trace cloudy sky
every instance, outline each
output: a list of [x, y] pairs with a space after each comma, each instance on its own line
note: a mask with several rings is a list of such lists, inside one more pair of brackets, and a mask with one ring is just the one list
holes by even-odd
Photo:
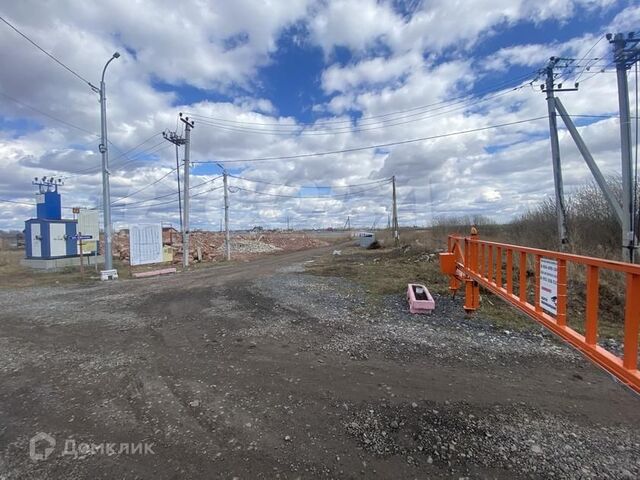
[[[0, 16], [86, 80], [98, 85], [103, 66], [116, 50], [122, 55], [111, 63], [106, 73], [113, 221], [117, 227], [139, 222], [179, 223], [175, 148], [160, 133], [171, 129], [183, 134], [179, 111], [193, 119], [191, 159], [192, 228], [218, 229], [222, 213], [221, 162], [230, 173], [231, 227], [284, 227], [288, 218], [294, 227], [341, 227], [349, 216], [353, 226], [386, 225], [391, 206], [391, 175], [397, 179], [400, 224], [424, 226], [440, 215], [482, 214], [507, 221], [553, 192], [546, 104], [536, 73], [552, 55], [575, 59], [562, 63], [558, 80], [569, 86], [579, 79], [579, 91], [560, 94], [602, 170], [609, 175], [620, 171], [619, 135], [616, 78], [605, 33], [640, 30], [640, 8], [631, 0], [550, 0], [542, 3], [523, 0], [326, 0], [144, 1], [0, 1]], [[45, 55], [5, 23], [0, 27], [0, 229], [23, 228], [24, 220], [35, 215], [33, 178], [53, 175], [64, 178], [63, 206], [102, 207], [99, 143], [100, 121], [98, 97], [85, 82]], [[589, 173], [565, 129], [560, 132], [565, 188], [568, 192], [589, 180]], [[635, 72], [631, 72], [628, 81], [635, 86]]]

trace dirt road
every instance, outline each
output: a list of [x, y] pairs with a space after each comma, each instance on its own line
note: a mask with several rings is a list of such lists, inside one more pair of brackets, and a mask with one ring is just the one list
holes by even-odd
[[[168, 277], [74, 287], [38, 288], [0, 291], [0, 479], [61, 478], [181, 479], [186, 478], [585, 478], [637, 478], [640, 473], [640, 400], [577, 354], [543, 332], [520, 334], [493, 328], [490, 323], [464, 318], [458, 301], [437, 297], [437, 313], [429, 317], [408, 315], [402, 295], [374, 299], [348, 280], [305, 275], [304, 264], [330, 251], [323, 249], [266, 257], [247, 264], [220, 266]], [[30, 459], [30, 439], [40, 431], [55, 439], [55, 447], [45, 438], [34, 444], [34, 453], [47, 459]]]

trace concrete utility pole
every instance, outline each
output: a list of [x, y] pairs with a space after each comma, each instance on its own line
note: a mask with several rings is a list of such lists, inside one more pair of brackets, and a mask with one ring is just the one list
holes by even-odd
[[181, 192], [179, 162], [179, 146], [185, 144], [185, 139], [177, 134], [177, 132], [173, 132], [163, 132], [163, 137], [168, 141], [174, 144], [176, 153], [176, 172], [177, 176], [178, 196], [179, 212], [180, 232], [183, 233], [183, 222], [182, 207]]
[[190, 142], [191, 130], [194, 126], [194, 122], [189, 120], [189, 117], [182, 118], [182, 113], [180, 113], [180, 119], [185, 125], [185, 148], [184, 171], [184, 192], [183, 237], [183, 267], [188, 269], [189, 263], [190, 248], [189, 241], [189, 207], [190, 209], [189, 195], [190, 161]]
[[545, 70], [546, 77], [545, 88], [548, 110], [550, 134], [552, 159], [554, 180], [557, 227], [561, 250], [566, 250], [568, 242], [566, 218], [566, 209], [564, 199], [563, 185], [557, 124], [557, 119], [554, 98], [554, 69], [559, 59], [552, 56]]
[[397, 206], [396, 191], [396, 187], [395, 174], [392, 178], [392, 191], [393, 209], [392, 207], [393, 213], [393, 232], [394, 240], [396, 247], [399, 243], [399, 230], [398, 225]]
[[555, 97], [555, 101], [556, 109], [563, 120], [578, 149], [582, 155], [597, 183], [604, 195], [611, 209], [615, 214], [617, 220], [622, 226], [622, 209], [619, 201], [611, 189], [587, 147], [579, 132], [559, 98]]
[[[113, 270], [112, 247], [112, 237], [111, 208], [108, 157], [108, 144], [107, 129], [106, 106], [106, 92], [104, 79], [106, 70], [111, 61], [120, 57], [119, 53], [115, 52], [112, 56], [106, 63], [103, 69], [100, 84], [100, 88], [96, 88], [93, 84], [89, 84], [94, 91], [99, 94], [101, 113], [101, 142], [99, 146], [99, 150], [102, 156], [102, 173], [103, 195], [103, 210], [104, 252], [104, 267], [105, 271]], [[110, 278], [107, 274], [106, 278]]]
[[636, 38], [632, 32], [626, 38], [624, 34], [618, 33], [614, 35], [607, 34], [607, 39], [613, 46], [616, 65], [618, 92], [621, 142], [622, 178], [622, 252], [624, 261], [634, 262], [634, 254], [637, 247], [637, 237], [635, 231], [635, 220], [634, 177], [631, 146], [631, 128], [627, 70], [640, 59], [640, 50], [638, 46], [640, 38]]
[[223, 172], [224, 201], [225, 221], [225, 257], [228, 262], [231, 258], [230, 243], [229, 218], [229, 212], [228, 189], [228, 177], [226, 169], [224, 169]]

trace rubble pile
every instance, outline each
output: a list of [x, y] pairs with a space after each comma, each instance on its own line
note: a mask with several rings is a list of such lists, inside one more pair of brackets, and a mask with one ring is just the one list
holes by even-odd
[[[231, 251], [234, 253], [265, 253], [282, 250], [282, 249], [274, 245], [257, 240], [247, 239], [235, 239], [235, 238], [230, 241], [231, 247]], [[224, 252], [224, 244], [217, 249], [221, 252]]]
[[[247, 259], [259, 254], [270, 253], [278, 251], [294, 251], [318, 247], [327, 246], [327, 242], [303, 233], [279, 232], [253, 233], [249, 232], [240, 234], [234, 233], [231, 238], [231, 251], [236, 259]], [[189, 253], [191, 261], [213, 262], [224, 258], [224, 232], [192, 231], [190, 237]], [[182, 234], [172, 229], [164, 229], [163, 234], [163, 244], [173, 249], [173, 263], [182, 263], [183, 249]], [[113, 243], [114, 257], [124, 262], [129, 262], [129, 235], [128, 230], [121, 230], [113, 236]]]

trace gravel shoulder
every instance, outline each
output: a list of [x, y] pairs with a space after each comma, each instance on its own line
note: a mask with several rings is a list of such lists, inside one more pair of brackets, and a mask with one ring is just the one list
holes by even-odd
[[[312, 275], [304, 268], [330, 254], [330, 248], [268, 256], [247, 264], [225, 265], [168, 277], [83, 286], [50, 287], [0, 291], [0, 480], [35, 478], [292, 478], [637, 478], [640, 474], [640, 402], [635, 395], [543, 330], [510, 331], [486, 319], [464, 317], [460, 299], [436, 295], [437, 312], [429, 316], [409, 315], [402, 294], [373, 295], [346, 278]], [[153, 454], [63, 455], [65, 442], [84, 443], [152, 443]], [[29, 439], [40, 431], [55, 437], [57, 446], [45, 461], [29, 459]]]

